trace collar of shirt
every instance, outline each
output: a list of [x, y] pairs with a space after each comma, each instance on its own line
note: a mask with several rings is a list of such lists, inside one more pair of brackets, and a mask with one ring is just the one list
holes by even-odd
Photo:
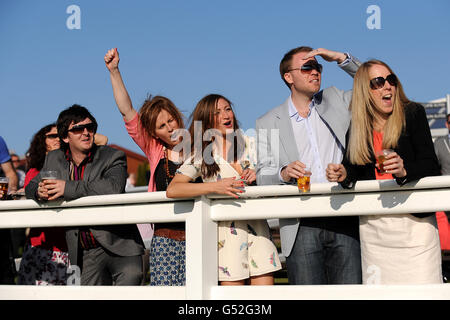
[[[93, 147], [89, 152], [86, 158], [82, 161], [78, 167], [85, 166], [87, 163], [92, 162], [95, 151], [95, 147]], [[70, 149], [67, 149], [65, 155], [66, 160], [75, 164], [73, 161], [71, 151], [70, 153]]]
[[[288, 102], [289, 108], [289, 114], [290, 118], [291, 118], [295, 117], [295, 121], [298, 122], [299, 122], [305, 119], [301, 116], [298, 113], [297, 109], [296, 109], [292, 100], [292, 94], [289, 98]], [[318, 102], [317, 96], [315, 95], [314, 95], [311, 101], [310, 105], [310, 109], [308, 114], [308, 118], [311, 114], [311, 112], [315, 106]]]

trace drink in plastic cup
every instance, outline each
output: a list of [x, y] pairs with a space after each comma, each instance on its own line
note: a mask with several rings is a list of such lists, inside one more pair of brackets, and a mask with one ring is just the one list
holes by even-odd
[[2, 193], [2, 195], [0, 195], [0, 200], [6, 200], [7, 198], [8, 191], [9, 179], [8, 177], [0, 177], [0, 190]]
[[58, 172], [56, 171], [47, 170], [45, 171], [41, 171], [40, 173], [41, 177], [41, 181], [43, 181], [53, 179], [58, 179]]
[[376, 154], [376, 160], [379, 165], [380, 174], [382, 174], [386, 173], [385, 169], [384, 168], [384, 163], [386, 156], [394, 152], [393, 150], [389, 149], [382, 149], [384, 150], [377, 151]]
[[307, 166], [305, 169], [305, 174], [297, 179], [297, 184], [299, 191], [305, 193], [310, 191], [310, 178], [311, 174], [310, 167]]

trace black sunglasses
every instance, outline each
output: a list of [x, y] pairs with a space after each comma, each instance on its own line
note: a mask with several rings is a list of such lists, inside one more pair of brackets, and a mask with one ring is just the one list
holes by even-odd
[[86, 128], [89, 133], [94, 133], [92, 132], [96, 131], [97, 127], [95, 123], [87, 123], [89, 124], [77, 125], [73, 126], [72, 128], [67, 131], [74, 133], [72, 134], [82, 134]]
[[381, 77], [377, 77], [370, 80], [370, 85], [371, 89], [379, 89], [384, 87], [386, 80], [392, 86], [397, 86], [397, 78], [394, 74], [390, 74], [385, 78]]
[[47, 133], [46, 138], [54, 139], [58, 138], [58, 134], [48, 134]]
[[322, 72], [323, 66], [320, 64], [314, 61], [310, 62], [307, 62], [303, 65], [301, 67], [288, 70], [289, 71], [296, 70], [300, 70], [306, 72], [310, 72], [313, 70], [315, 70], [319, 72], [320, 73]]

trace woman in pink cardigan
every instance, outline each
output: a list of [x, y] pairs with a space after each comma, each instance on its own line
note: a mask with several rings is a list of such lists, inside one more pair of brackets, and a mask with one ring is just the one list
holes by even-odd
[[[128, 133], [148, 158], [150, 170], [150, 179], [147, 191], [165, 191], [182, 161], [182, 155], [173, 150], [180, 140], [172, 141], [172, 137], [176, 129], [184, 128], [182, 114], [169, 99], [161, 96], [149, 97], [144, 103], [138, 112], [134, 109], [118, 68], [119, 58], [117, 48], [108, 51], [104, 58], [106, 66], [109, 71], [115, 100], [119, 110], [123, 117]], [[172, 285], [185, 286], [185, 228], [184, 223], [156, 224], [150, 250], [150, 285]], [[142, 234], [145, 225], [139, 225]]]

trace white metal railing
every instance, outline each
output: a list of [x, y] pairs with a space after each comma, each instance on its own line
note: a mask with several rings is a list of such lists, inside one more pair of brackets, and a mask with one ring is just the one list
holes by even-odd
[[450, 176], [436, 177], [428, 177], [401, 187], [392, 180], [358, 182], [353, 190], [346, 190], [334, 183], [312, 184], [310, 193], [300, 194], [296, 186], [262, 186], [248, 187], [239, 200], [217, 195], [191, 199], [167, 199], [164, 192], [140, 193], [84, 197], [70, 202], [58, 201], [41, 204], [28, 200], [0, 202], [0, 228], [42, 227], [173, 222], [186, 221], [186, 287], [143, 287], [135, 286], [121, 287], [99, 286], [30, 286], [0, 285], [0, 299], [171, 299], [313, 299], [450, 299], [450, 284], [390, 286], [381, 285], [299, 286], [250, 286], [224, 287], [218, 286], [217, 259], [217, 222], [227, 220], [265, 219], [297, 217], [414, 213], [450, 210]]

